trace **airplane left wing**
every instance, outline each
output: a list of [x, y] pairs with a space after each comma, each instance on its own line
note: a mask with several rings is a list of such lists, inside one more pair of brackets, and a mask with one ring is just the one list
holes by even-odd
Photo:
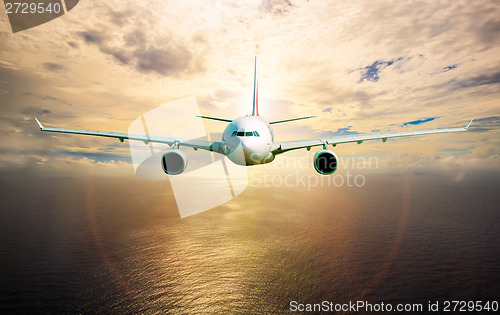
[[272, 151], [274, 155], [297, 149], [308, 148], [315, 146], [322, 146], [331, 145], [336, 146], [337, 144], [355, 142], [360, 144], [364, 141], [381, 139], [384, 143], [389, 138], [404, 137], [421, 135], [466, 131], [472, 122], [473, 118], [465, 127], [423, 130], [409, 131], [380, 133], [364, 134], [359, 134], [313, 139], [292, 141], [280, 142], [275, 142]]
[[150, 142], [157, 143], [164, 143], [171, 146], [176, 145], [184, 146], [211, 151], [224, 154], [221, 142], [217, 142], [202, 140], [179, 138], [175, 137], [161, 136], [142, 134], [133, 134], [117, 132], [83, 130], [59, 128], [44, 127], [36, 117], [35, 119], [42, 131], [49, 132], [65, 133], [98, 136], [116, 138], [123, 142], [125, 139], [143, 141], [146, 145]]

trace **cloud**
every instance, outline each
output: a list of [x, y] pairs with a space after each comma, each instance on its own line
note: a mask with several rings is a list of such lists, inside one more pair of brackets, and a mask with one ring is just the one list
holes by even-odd
[[48, 63], [44, 63], [42, 66], [49, 71], [54, 72], [58, 72], [66, 69], [65, 68], [63, 65], [56, 63], [51, 62], [46, 62]]
[[500, 129], [500, 116], [493, 116], [489, 117], [476, 119], [474, 121], [471, 125], [469, 129], [472, 132], [484, 132], [499, 131]]
[[121, 154], [121, 152], [106, 153], [102, 152], [75, 151], [62, 150], [52, 152], [52, 156], [64, 157], [68, 157], [83, 158], [91, 160], [97, 162], [107, 163], [113, 161], [111, 162], [116, 162], [121, 161], [126, 163], [131, 164], [131, 158], [127, 151], [126, 154]]
[[[72, 104], [64, 100], [57, 97], [56, 97], [49, 95], [42, 95], [44, 96], [39, 96], [39, 98], [45, 101], [48, 101], [53, 103], [55, 102], [67, 105], [71, 105]], [[49, 112], [50, 114], [50, 111]]]
[[68, 44], [68, 45], [73, 48], [77, 48], [80, 46], [75, 42], [71, 41], [66, 43]]
[[97, 46], [100, 51], [104, 53], [113, 57], [122, 64], [127, 65], [132, 57], [127, 54], [127, 52], [115, 47], [110, 47], [107, 43], [105, 39], [103, 34], [95, 30], [91, 31], [79, 32], [80, 37], [84, 40], [84, 42], [88, 44]]
[[124, 42], [119, 44], [113, 44], [111, 38], [108, 38], [103, 31], [87, 31], [78, 33], [84, 42], [90, 45], [94, 45], [103, 53], [111, 56], [122, 65], [132, 65], [137, 71], [145, 73], [155, 73], [164, 76], [179, 74], [186, 71], [192, 71], [194, 65], [198, 66], [197, 71], [204, 71], [200, 63], [193, 62], [193, 55], [189, 49], [179, 43], [173, 43], [169, 42], [160, 48], [157, 43], [148, 43], [146, 36], [142, 31], [135, 29], [130, 32], [123, 35]]
[[453, 89], [463, 89], [482, 86], [500, 84], [500, 71], [492, 74], [483, 74], [473, 77], [462, 79], [453, 80], [447, 84], [452, 86]]
[[496, 18], [486, 19], [482, 24], [481, 23], [478, 32], [480, 37], [483, 41], [483, 43], [489, 46], [490, 46], [494, 45], [497, 41], [500, 35], [500, 21]]
[[103, 41], [102, 35], [99, 32], [95, 31], [83, 31], [85, 32], [80, 32], [79, 34], [84, 40], [87, 44], [92, 44], [101, 45]]
[[[22, 113], [26, 115], [30, 115], [33, 114], [37, 116], [35, 117], [42, 117], [51, 114], [52, 112], [51, 110], [47, 109], [38, 108], [34, 107], [30, 107], [23, 110]], [[34, 119], [34, 117], [29, 118], [32, 119]]]
[[128, 9], [126, 10], [120, 10], [122, 11], [116, 10], [109, 10], [108, 13], [109, 18], [110, 22], [117, 26], [121, 27], [126, 23], [129, 21], [130, 16], [134, 15], [133, 14], [132, 10]]
[[101, 177], [117, 177], [127, 175], [133, 175], [134, 171], [132, 164], [122, 161], [108, 160], [110, 161], [100, 161], [85, 157], [70, 156], [58, 157], [52, 157], [48, 158], [45, 156], [30, 155], [31, 163], [27, 164], [27, 168], [38, 173], [46, 173], [51, 176], [57, 176], [59, 175], [66, 176], [70, 175], [75, 176], [83, 176], [87, 175]]
[[183, 47], [173, 47], [169, 49], [150, 48], [145, 50], [136, 50], [133, 56], [137, 59], [136, 69], [142, 72], [155, 72], [162, 75], [170, 75], [188, 69], [191, 59], [191, 53]]
[[471, 157], [462, 156], [456, 157], [458, 156], [446, 156], [441, 160], [439, 161], [439, 165], [452, 168], [465, 169], [473, 167], [481, 166], [482, 162], [480, 159]]
[[[158, 105], [195, 94], [205, 115], [233, 118], [251, 111], [253, 56], [259, 54], [260, 113], [270, 120], [312, 115], [318, 118], [274, 126], [276, 140], [304, 139], [326, 134], [366, 133], [377, 129], [383, 132], [399, 128], [403, 121], [409, 126], [419, 126], [427, 119], [439, 116], [442, 126], [460, 126], [471, 115], [483, 118], [474, 122], [469, 133], [406, 139], [397, 142], [397, 148], [384, 144], [385, 156], [395, 151], [410, 151], [413, 146], [424, 152], [423, 159], [431, 159], [443, 145], [460, 148], [459, 143], [467, 142], [474, 152], [480, 148], [486, 157], [497, 154], [495, 135], [486, 134], [498, 131], [499, 79], [497, 65], [500, 61], [498, 6], [493, 2], [456, 1], [451, 5], [440, 2], [411, 3], [402, 1], [371, 2], [362, 0], [351, 2], [325, 1], [260, 1], [255, 3], [226, 1], [202, 2], [182, 2], [112, 0], [73, 10], [62, 19], [14, 37], [7, 23], [0, 24], [0, 100], [3, 112], [0, 128], [0, 148], [7, 161], [33, 155], [42, 156], [59, 151], [102, 153], [113, 156], [112, 148], [126, 154], [128, 146], [108, 140], [71, 136], [53, 137], [39, 132], [31, 117], [45, 114], [44, 123], [52, 126], [98, 130], [125, 131], [134, 118]], [[370, 147], [367, 142], [355, 148], [360, 151]], [[214, 123], [214, 133], [225, 127]], [[12, 140], [26, 134], [25, 141]], [[99, 161], [98, 155], [87, 158]]]
[[293, 6], [292, 2], [289, 0], [262, 0], [260, 7], [263, 11], [269, 12], [275, 15], [283, 15], [288, 13], [289, 11]]
[[339, 128], [335, 131], [334, 132], [330, 131], [326, 133], [325, 133], [324, 137], [330, 137], [339, 136], [352, 135], [359, 134], [359, 132], [355, 131], [351, 131], [351, 127], [353, 126], [349, 126], [344, 128]]

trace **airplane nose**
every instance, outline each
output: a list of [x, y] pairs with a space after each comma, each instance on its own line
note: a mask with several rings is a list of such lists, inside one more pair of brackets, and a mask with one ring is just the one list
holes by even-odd
[[251, 163], [258, 163], [266, 156], [268, 152], [264, 152], [266, 148], [263, 148], [261, 144], [258, 144], [247, 141], [242, 141], [241, 143], [243, 151], [245, 158], [245, 160]]

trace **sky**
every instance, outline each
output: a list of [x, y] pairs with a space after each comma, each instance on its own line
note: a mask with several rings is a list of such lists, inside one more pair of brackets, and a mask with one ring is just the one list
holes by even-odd
[[[7, 272], [0, 280], [7, 307], [65, 312], [135, 308], [123, 283], [156, 311], [181, 301], [181, 313], [196, 313], [197, 307], [206, 310], [207, 300], [226, 307], [241, 306], [240, 299], [251, 306], [268, 301], [270, 313], [281, 311], [289, 299], [323, 300], [332, 297], [343, 302], [361, 296], [373, 288], [373, 300], [431, 301], [465, 297], [484, 301], [497, 292], [498, 178], [500, 156], [500, 1], [410, 1], [380, 0], [325, 1], [265, 0], [251, 1], [81, 0], [69, 13], [37, 27], [13, 33], [5, 10], [0, 10], [0, 180], [0, 254]], [[312, 160], [317, 148], [287, 152], [269, 164], [248, 167], [248, 185], [243, 194], [235, 194], [236, 181], [229, 175], [234, 199], [208, 211], [181, 220], [176, 179], [187, 178], [189, 191], [202, 187], [204, 195], [192, 193], [188, 201], [215, 201], [219, 187], [213, 176], [189, 182], [190, 171], [164, 182], [146, 181], [135, 175], [129, 144], [116, 139], [40, 132], [35, 116], [47, 127], [125, 132], [140, 117], [174, 101], [196, 99], [201, 115], [234, 119], [252, 112], [254, 56], [259, 58], [259, 113], [269, 121], [314, 115], [318, 117], [273, 126], [276, 142], [361, 133], [460, 127], [475, 119], [467, 132], [341, 144], [331, 149], [340, 157], [339, 170], [330, 176], [317, 175]], [[175, 115], [153, 117], [168, 130], [180, 130], [190, 112], [184, 104]], [[203, 120], [207, 133], [222, 133], [226, 123]], [[186, 150], [192, 168], [202, 151]], [[166, 179], [158, 162], [157, 171], [160, 179]]]
[[[114, 1], [82, 1], [72, 10], [63, 16], [40, 26], [13, 34], [5, 11], [0, 12], [0, 103], [2, 107], [0, 130], [0, 169], [28, 168], [58, 174], [73, 174], [93, 172], [97, 174], [133, 174], [128, 144], [105, 138], [40, 133], [34, 120], [35, 116], [47, 126], [93, 130], [126, 131], [135, 118], [161, 105], [191, 96], [196, 97], [201, 114], [232, 119], [251, 113], [254, 55], [259, 59], [259, 113], [271, 121], [315, 114], [316, 118], [275, 126], [275, 140], [306, 139], [340, 134], [439, 128], [465, 126], [472, 117], [476, 119], [468, 132], [357, 144], [338, 145], [335, 151], [338, 155], [359, 154], [378, 157], [381, 169], [434, 168], [455, 170], [472, 169], [498, 169], [500, 145], [500, 5], [494, 1], [473, 2], [469, 1], [272, 1]], [[206, 121], [205, 126], [209, 132], [222, 132], [225, 123]], [[306, 150], [289, 153], [300, 158]]]

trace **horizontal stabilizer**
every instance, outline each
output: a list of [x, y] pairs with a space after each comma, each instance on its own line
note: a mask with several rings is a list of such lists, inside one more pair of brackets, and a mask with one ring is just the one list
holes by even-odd
[[270, 124], [274, 124], [287, 122], [299, 120], [311, 118], [317, 117], [315, 116], [306, 116], [308, 117], [303, 117], [288, 119], [283, 120], [271, 121]]
[[230, 119], [226, 119], [214, 117], [206, 116], [197, 115], [196, 117], [200, 117], [201, 118], [214, 120], [228, 122], [232, 122], [232, 120]]

